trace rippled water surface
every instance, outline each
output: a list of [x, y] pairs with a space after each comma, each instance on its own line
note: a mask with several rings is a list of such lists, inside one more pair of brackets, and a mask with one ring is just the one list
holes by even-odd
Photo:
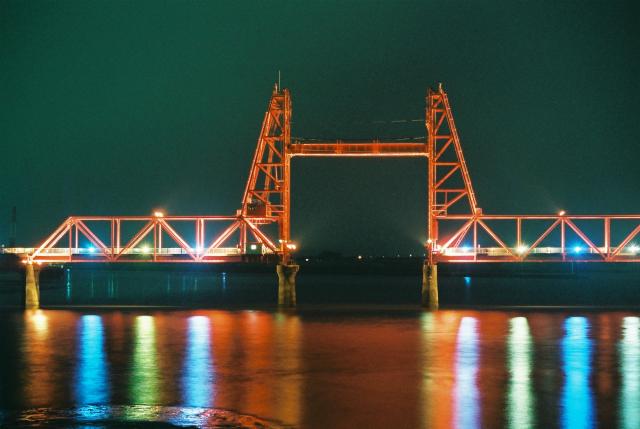
[[[618, 312], [597, 313], [464, 311], [414, 312], [409, 310], [320, 312], [293, 314], [258, 311], [86, 311], [44, 310], [1, 315], [0, 324], [3, 333], [0, 378], [1, 403], [6, 423], [57, 419], [61, 421], [160, 421], [179, 426], [208, 426], [216, 422], [204, 410], [217, 409], [258, 417], [274, 424], [302, 427], [508, 427], [512, 428], [551, 427], [585, 428], [599, 426], [640, 428], [640, 320], [637, 315]], [[237, 415], [228, 421], [240, 421]]]
[[281, 427], [322, 428], [579, 428], [602, 427], [640, 428], [640, 315], [637, 311], [553, 310], [443, 310], [435, 313], [423, 312], [413, 304], [387, 306], [303, 306], [296, 311], [228, 309], [88, 308], [47, 309], [25, 312], [13, 309], [0, 310], [0, 427]]

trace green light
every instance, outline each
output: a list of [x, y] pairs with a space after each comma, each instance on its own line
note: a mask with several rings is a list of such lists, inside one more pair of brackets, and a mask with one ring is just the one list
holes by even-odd
[[[154, 318], [151, 316], [137, 316], [135, 322], [135, 326], [133, 360], [130, 382], [130, 396], [133, 404], [155, 405], [158, 401], [159, 382], [158, 381], [158, 369]], [[142, 418], [145, 416], [137, 416]]]
[[514, 429], [535, 428], [535, 406], [531, 383], [532, 357], [533, 351], [528, 323], [526, 317], [515, 317], [510, 320], [510, 328], [508, 340], [508, 367], [510, 375], [507, 402], [507, 419], [509, 427]]

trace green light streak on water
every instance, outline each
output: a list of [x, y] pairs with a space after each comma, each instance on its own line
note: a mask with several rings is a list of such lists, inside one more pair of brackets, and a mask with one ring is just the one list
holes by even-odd
[[154, 320], [152, 316], [138, 316], [135, 321], [134, 334], [134, 344], [132, 370], [130, 380], [130, 396], [132, 403], [150, 405], [158, 403], [159, 398], [158, 391], [159, 387], [155, 324]]
[[510, 328], [508, 340], [508, 368], [510, 376], [507, 400], [507, 419], [509, 428], [518, 429], [531, 428], [535, 427], [535, 405], [531, 382], [532, 360], [533, 351], [530, 331], [526, 317], [514, 317], [509, 322]]

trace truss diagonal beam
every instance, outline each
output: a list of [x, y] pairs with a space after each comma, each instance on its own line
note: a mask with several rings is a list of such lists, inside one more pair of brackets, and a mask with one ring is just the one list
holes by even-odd
[[594, 243], [569, 219], [567, 219], [569, 218], [565, 219], [565, 223], [584, 241], [589, 247], [597, 252], [604, 260], [606, 257]]
[[257, 240], [268, 247], [272, 251], [277, 253], [278, 249], [264, 233], [257, 228], [258, 227], [248, 220], [245, 219], [244, 221], [254, 235]]
[[30, 255], [30, 259], [34, 259], [38, 257], [44, 250], [53, 246], [70, 230], [71, 226], [71, 218], [68, 218], [45, 240], [41, 246], [40, 246]]
[[143, 228], [139, 230], [137, 234], [122, 248], [120, 250], [114, 258], [116, 260], [133, 248], [149, 234], [154, 228], [154, 224], [152, 220], [149, 220], [147, 224]]
[[202, 260], [210, 250], [216, 249], [230, 237], [239, 227], [240, 223], [236, 221], [228, 227], [209, 245], [201, 255], [200, 254], [198, 260]]
[[500, 246], [508, 252], [511, 256], [516, 257], [516, 256], [508, 246], [494, 233], [492, 229], [487, 226], [482, 220], [477, 220], [477, 223], [481, 225], [481, 226], [499, 245]]
[[198, 258], [192, 251], [190, 246], [164, 219], [158, 219], [158, 225], [161, 225], [162, 227], [169, 235], [181, 248], [185, 250], [190, 257], [194, 260], [197, 260]]
[[114, 258], [109, 248], [89, 229], [85, 223], [78, 219], [75, 223], [76, 227], [99, 249], [100, 249], [106, 258], [111, 259]]

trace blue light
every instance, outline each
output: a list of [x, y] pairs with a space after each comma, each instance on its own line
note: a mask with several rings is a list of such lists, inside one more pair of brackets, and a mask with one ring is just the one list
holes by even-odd
[[620, 416], [619, 427], [625, 429], [640, 428], [640, 318], [636, 317], [625, 317], [623, 320], [623, 337], [619, 345], [620, 364], [622, 379], [622, 383], [620, 399]]
[[471, 247], [469, 246], [464, 246], [460, 249], [465, 253], [467, 253], [471, 251]]
[[581, 246], [574, 246], [573, 249], [574, 253], [581, 253], [583, 249]]
[[95, 247], [91, 246], [87, 248], [88, 252], [90, 253], [94, 253], [96, 251]]
[[589, 321], [583, 317], [570, 317], [565, 320], [565, 335], [561, 342], [562, 354], [562, 364], [564, 375], [564, 384], [561, 399], [561, 406], [562, 414], [561, 419], [562, 427], [567, 428], [586, 429], [594, 426], [594, 418], [593, 399], [590, 384], [591, 368], [592, 342], [589, 336]]
[[480, 427], [479, 392], [477, 382], [477, 376], [479, 360], [477, 322], [475, 318], [471, 317], [463, 317], [460, 323], [457, 338], [455, 370], [456, 378], [454, 390], [454, 416], [456, 428], [472, 429]]
[[469, 276], [464, 276], [464, 283], [466, 287], [469, 287], [471, 284], [471, 277]]
[[[108, 378], [108, 369], [106, 361], [105, 345], [103, 325], [101, 317], [96, 315], [85, 315], [80, 319], [78, 328], [79, 332], [77, 349], [78, 359], [75, 374], [75, 396], [77, 404], [81, 406], [94, 405], [103, 405], [108, 404], [110, 396], [110, 388]], [[105, 410], [79, 407], [80, 418], [91, 420], [105, 418], [107, 413]]]
[[210, 321], [208, 317], [202, 316], [193, 316], [188, 319], [188, 328], [187, 349], [183, 368], [182, 385], [184, 404], [191, 407], [208, 407], [212, 405], [213, 397], [213, 374], [210, 341]]

